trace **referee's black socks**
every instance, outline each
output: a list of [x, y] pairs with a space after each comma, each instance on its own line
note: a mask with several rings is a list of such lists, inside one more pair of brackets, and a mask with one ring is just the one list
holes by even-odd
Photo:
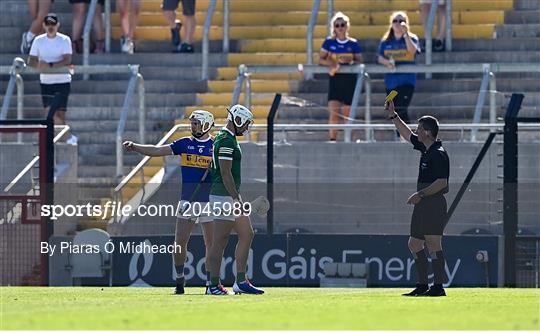
[[444, 284], [445, 280], [445, 261], [444, 254], [442, 250], [439, 251], [433, 252], [430, 253], [430, 254], [432, 266], [434, 274], [434, 284], [436, 285], [440, 285]]
[[424, 249], [420, 250], [422, 251], [415, 252], [417, 253], [412, 252], [413, 258], [414, 256], [415, 266], [417, 271], [418, 277], [418, 283], [421, 285], [428, 285], [428, 272], [427, 268], [428, 266], [428, 262], [426, 253]]

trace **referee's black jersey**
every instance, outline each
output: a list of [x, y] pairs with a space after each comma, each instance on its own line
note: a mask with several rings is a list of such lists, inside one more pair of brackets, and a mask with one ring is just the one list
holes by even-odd
[[[442, 146], [442, 142], [439, 140], [435, 141], [427, 151], [424, 144], [420, 142], [417, 135], [412, 134], [410, 140], [416, 150], [418, 150], [422, 153], [419, 166], [419, 170], [417, 184], [417, 192], [429, 186], [436, 180], [440, 178], [446, 178], [448, 184], [449, 172], [449, 158], [447, 153]], [[438, 194], [444, 194], [448, 192], [448, 185], [445, 189], [441, 190]]]

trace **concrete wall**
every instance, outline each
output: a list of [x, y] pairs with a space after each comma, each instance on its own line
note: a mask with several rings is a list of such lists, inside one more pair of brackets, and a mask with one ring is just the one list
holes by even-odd
[[[311, 232], [340, 233], [373, 233], [396, 234], [408, 233], [412, 206], [405, 204], [407, 197], [415, 191], [420, 153], [412, 150], [410, 144], [393, 142], [359, 143], [310, 143], [275, 145], [274, 168], [275, 181], [274, 200], [276, 231], [281, 232], [299, 230]], [[502, 157], [497, 154], [503, 149], [500, 143], [494, 141], [445, 231], [450, 234], [459, 234], [473, 230], [498, 234], [502, 233], [502, 190], [502, 179], [498, 177], [502, 172]], [[538, 222], [540, 195], [540, 144], [525, 143], [520, 145], [519, 168], [519, 209], [520, 227], [540, 234], [540, 227]], [[242, 191], [244, 198], [250, 199], [266, 194], [266, 144], [243, 143], [242, 148], [244, 153], [242, 176], [243, 180]], [[444, 144], [450, 156], [450, 191], [446, 196], [449, 207], [481, 148], [482, 144], [450, 142]], [[174, 217], [148, 219], [130, 219], [123, 230], [124, 234], [150, 234], [171, 233], [174, 229]], [[168, 157], [170, 167], [166, 183], [148, 203], [175, 203], [179, 196], [180, 181], [177, 157]], [[265, 231], [266, 220], [254, 216], [255, 228]]]
[[[412, 207], [405, 204], [406, 199], [415, 189], [420, 154], [407, 143], [379, 142], [370, 144], [362, 143], [299, 143], [276, 146], [274, 160], [275, 186], [275, 219], [281, 231], [297, 227], [326, 232], [393, 233], [408, 232]], [[497, 155], [502, 149], [500, 142], [494, 142], [463, 198], [447, 228], [448, 233], [461, 233], [472, 228], [484, 229], [493, 233], [499, 233], [502, 229], [502, 204], [499, 200], [502, 196], [502, 180], [497, 176], [502, 175], [502, 157]], [[540, 232], [538, 220], [540, 196], [540, 144], [524, 144], [519, 145], [519, 175], [520, 179], [519, 206], [520, 226]], [[450, 142], [444, 144], [450, 156], [450, 192], [446, 196], [449, 207], [481, 148], [482, 144]], [[251, 183], [243, 188], [265, 190], [253, 183], [265, 179], [266, 169], [266, 147], [247, 143], [243, 147], [245, 154], [243, 174], [245, 181]]]

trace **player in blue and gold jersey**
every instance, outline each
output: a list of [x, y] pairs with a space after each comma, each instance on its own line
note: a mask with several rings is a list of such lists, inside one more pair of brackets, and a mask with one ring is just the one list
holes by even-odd
[[[209, 167], [212, 160], [212, 153], [213, 139], [209, 133], [214, 124], [214, 117], [210, 112], [202, 110], [196, 110], [190, 116], [192, 136], [181, 138], [168, 145], [143, 145], [128, 141], [124, 142], [124, 147], [129, 151], [134, 151], [144, 155], [153, 156], [179, 155], [181, 158], [182, 188], [180, 201], [181, 211], [176, 223], [175, 238], [176, 244], [181, 246], [182, 252], [172, 254], [176, 272], [176, 283], [175, 294], [184, 294], [185, 279], [184, 274], [184, 265], [186, 258], [186, 251], [191, 232], [196, 222], [200, 222], [203, 233], [207, 254], [213, 242], [212, 214], [203, 212], [205, 207], [209, 206], [209, 195], [211, 187], [211, 177], [209, 173]], [[209, 280], [209, 265], [206, 263], [207, 281]]]

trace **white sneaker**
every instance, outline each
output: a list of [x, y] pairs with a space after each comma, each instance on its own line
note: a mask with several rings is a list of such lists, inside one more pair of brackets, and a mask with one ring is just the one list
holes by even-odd
[[123, 53], [132, 54], [134, 53], [134, 43], [132, 39], [128, 37], [125, 37], [123, 41], [121, 49]]
[[75, 135], [71, 135], [71, 137], [67, 140], [66, 141], [67, 144], [72, 145], [77, 145], [78, 143], [78, 139]]

